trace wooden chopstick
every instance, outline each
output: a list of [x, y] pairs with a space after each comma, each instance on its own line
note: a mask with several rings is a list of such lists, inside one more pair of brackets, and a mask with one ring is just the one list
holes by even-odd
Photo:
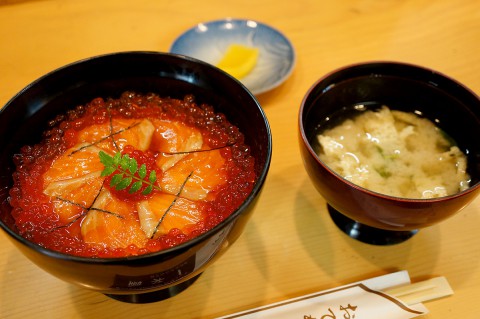
[[407, 305], [411, 305], [452, 295], [453, 291], [445, 277], [438, 277], [430, 279], [424, 281], [396, 287], [391, 288], [381, 291], [396, 298], [402, 301]]

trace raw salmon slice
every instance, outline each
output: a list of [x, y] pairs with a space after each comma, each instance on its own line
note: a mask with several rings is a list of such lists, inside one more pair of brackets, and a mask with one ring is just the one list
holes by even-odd
[[59, 216], [61, 223], [68, 223], [84, 212], [86, 207], [90, 206], [98, 194], [103, 184], [104, 178], [100, 176], [103, 167], [97, 154], [100, 149], [94, 147], [80, 148], [85, 145], [81, 144], [69, 150], [54, 161], [48, 171], [43, 175], [44, 183], [44, 194], [53, 197], [54, 212]]
[[157, 237], [160, 235], [168, 233], [171, 229], [176, 228], [181, 230], [186, 234], [189, 226], [194, 225], [203, 219], [202, 213], [196, 203], [187, 199], [168, 194], [160, 193], [147, 200], [137, 203], [138, 214], [142, 230], [148, 238]]
[[115, 118], [109, 123], [90, 126], [82, 130], [79, 134], [79, 142], [94, 143], [98, 147], [110, 153], [114, 153], [123, 150], [126, 145], [131, 145], [136, 149], [144, 151], [149, 148], [153, 133], [155, 128], [150, 120], [146, 119], [119, 119]]
[[100, 171], [104, 168], [98, 156], [99, 148], [94, 146], [90, 146], [86, 143], [82, 143], [68, 150], [63, 154], [54, 160], [47, 172], [44, 175], [44, 186], [48, 186], [50, 183], [67, 179], [75, 178], [87, 175], [94, 172]]
[[144, 247], [147, 240], [134, 213], [134, 207], [124, 202], [119, 201], [114, 198], [107, 189], [103, 189], [95, 201], [92, 207], [87, 214], [81, 225], [81, 233], [84, 240], [87, 243], [98, 245], [111, 248], [125, 248], [131, 245], [135, 245], [138, 247]]
[[200, 131], [177, 121], [157, 120], [153, 120], [153, 123], [156, 128], [152, 138], [152, 149], [161, 153], [157, 160], [157, 164], [164, 172], [170, 168], [183, 158], [188, 155], [188, 152], [201, 149], [203, 144], [203, 139]]
[[163, 190], [171, 194], [177, 194], [180, 190], [183, 184], [185, 183], [182, 191], [181, 196], [192, 200], [198, 200], [209, 199], [207, 196], [213, 191], [227, 181], [227, 174], [225, 164], [225, 160], [221, 155], [220, 150], [210, 150], [208, 151], [197, 152], [189, 154], [164, 173], [160, 182], [160, 185]]
[[52, 203], [54, 211], [59, 217], [60, 222], [66, 224], [74, 220], [79, 216], [84, 213], [94, 200], [102, 186], [103, 182], [103, 178], [100, 177], [100, 172], [95, 172], [82, 177], [51, 183], [44, 192], [46, 194], [53, 197]]

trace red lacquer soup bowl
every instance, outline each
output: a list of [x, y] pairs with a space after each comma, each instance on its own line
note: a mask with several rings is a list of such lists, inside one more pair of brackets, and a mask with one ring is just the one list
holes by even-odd
[[[373, 62], [347, 66], [334, 71], [319, 79], [308, 91], [302, 102], [299, 113], [299, 141], [301, 153], [307, 173], [319, 193], [326, 199], [331, 217], [339, 228], [353, 238], [372, 244], [390, 244], [399, 243], [411, 237], [421, 228], [433, 225], [453, 215], [463, 208], [478, 195], [480, 188], [480, 144], [477, 139], [480, 134], [480, 101], [477, 95], [458, 82], [436, 71], [410, 64], [391, 62]], [[408, 199], [384, 195], [355, 185], [332, 170], [317, 155], [319, 145], [316, 137], [327, 126], [336, 121], [341, 121], [343, 116], [356, 105], [386, 105], [392, 109], [419, 114], [431, 120], [441, 129], [449, 134], [467, 156], [468, 162], [468, 172], [471, 178], [470, 187], [463, 191], [449, 196], [430, 199]]]
[[[239, 82], [222, 71], [210, 65], [188, 57], [156, 52], [121, 52], [86, 59], [66, 66], [49, 73], [27, 86], [7, 103], [0, 113], [1, 187], [1, 197], [0, 226], [19, 250], [35, 264], [62, 280], [102, 293], [121, 301], [137, 303], [152, 302], [171, 297], [187, 288], [210, 265], [230, 247], [241, 234], [259, 198], [270, 164], [272, 148], [270, 128], [264, 112], [252, 94]], [[254, 168], [256, 177], [252, 188], [242, 203], [226, 218], [214, 227], [198, 236], [174, 247], [148, 254], [125, 257], [97, 258], [74, 256], [45, 248], [20, 236], [15, 226], [9, 199], [9, 190], [13, 184], [12, 174], [15, 169], [13, 158], [22, 146], [38, 143], [49, 122], [59, 114], [63, 114], [69, 109], [89, 102], [98, 97], [107, 98], [116, 98], [126, 91], [133, 91], [146, 94], [152, 92], [162, 96], [182, 99], [187, 95], [194, 95], [197, 104], [210, 104], [216, 112], [224, 114], [228, 121], [241, 131], [255, 161]]]

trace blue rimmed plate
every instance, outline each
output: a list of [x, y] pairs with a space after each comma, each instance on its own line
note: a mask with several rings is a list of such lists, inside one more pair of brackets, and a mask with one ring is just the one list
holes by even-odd
[[185, 32], [176, 39], [170, 48], [170, 52], [190, 56], [214, 65], [218, 63], [225, 53], [229, 45], [238, 44], [259, 48], [259, 55], [257, 63], [251, 72], [240, 80], [253, 94], [260, 94], [275, 88], [285, 81], [291, 74], [295, 64], [295, 52], [289, 40], [281, 33], [271, 27], [254, 20], [234, 19], [224, 19], [199, 24]]

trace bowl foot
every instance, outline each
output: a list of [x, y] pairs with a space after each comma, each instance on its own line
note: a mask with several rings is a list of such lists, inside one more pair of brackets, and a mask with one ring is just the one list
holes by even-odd
[[177, 285], [164, 289], [152, 292], [145, 293], [129, 294], [105, 294], [106, 296], [116, 300], [128, 303], [134, 303], [138, 304], [147, 303], [151, 303], [160, 301], [165, 300], [174, 296], [180, 293], [186, 289], [196, 281], [201, 274], [200, 274], [192, 278]]
[[335, 224], [345, 233], [349, 236], [362, 242], [374, 245], [391, 245], [401, 243], [407, 240], [417, 233], [419, 230], [403, 231], [397, 231], [385, 230], [365, 225], [347, 217], [339, 212], [329, 205], [327, 205], [331, 217]]

